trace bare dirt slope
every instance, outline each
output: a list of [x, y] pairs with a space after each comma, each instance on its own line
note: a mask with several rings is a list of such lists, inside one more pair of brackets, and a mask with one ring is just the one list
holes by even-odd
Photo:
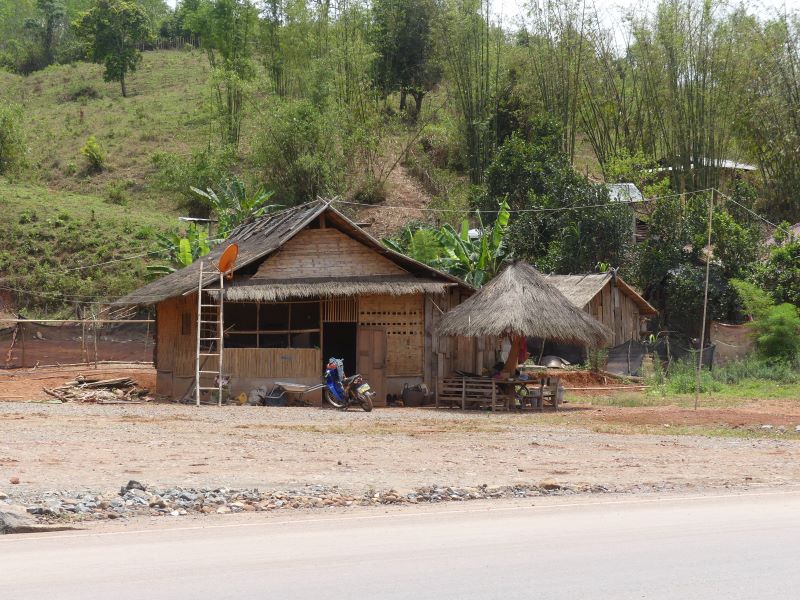
[[387, 194], [385, 202], [359, 211], [358, 216], [358, 221], [371, 224], [367, 230], [372, 236], [378, 239], [396, 234], [410, 221], [429, 221], [430, 214], [420, 209], [427, 207], [432, 198], [420, 183], [402, 164], [398, 163], [388, 177], [387, 182]]

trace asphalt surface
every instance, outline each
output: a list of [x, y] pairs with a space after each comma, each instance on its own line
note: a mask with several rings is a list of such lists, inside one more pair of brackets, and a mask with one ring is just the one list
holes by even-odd
[[84, 532], [0, 537], [0, 580], [5, 600], [180, 599], [454, 599], [524, 598], [581, 600], [669, 599], [784, 600], [800, 595], [800, 493], [761, 492], [717, 497], [558, 501], [531, 506], [529, 502], [450, 506], [425, 510], [359, 511], [328, 516], [323, 513], [228, 523], [223, 519], [181, 527], [177, 520], [168, 528], [98, 533]]

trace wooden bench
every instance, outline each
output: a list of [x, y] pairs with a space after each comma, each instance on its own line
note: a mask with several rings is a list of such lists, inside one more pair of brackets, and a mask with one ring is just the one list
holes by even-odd
[[435, 407], [439, 408], [442, 404], [448, 404], [451, 409], [454, 404], [459, 404], [462, 409], [473, 408], [487, 408], [493, 411], [500, 410], [508, 410], [513, 395], [503, 391], [504, 382], [487, 378], [469, 377], [450, 377], [438, 380]]

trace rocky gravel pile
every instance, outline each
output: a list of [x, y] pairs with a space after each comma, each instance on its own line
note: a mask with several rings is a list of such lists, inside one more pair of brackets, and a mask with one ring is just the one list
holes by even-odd
[[[180, 516], [190, 514], [220, 514], [297, 509], [314, 509], [338, 507], [433, 503], [488, 499], [533, 497], [545, 495], [566, 495], [578, 493], [602, 493], [613, 491], [603, 486], [586, 486], [579, 488], [563, 485], [553, 481], [544, 481], [538, 484], [491, 487], [484, 485], [466, 488], [431, 486], [404, 493], [391, 490], [378, 491], [368, 490], [360, 494], [349, 493], [334, 486], [313, 485], [301, 489], [266, 491], [255, 489], [202, 488], [184, 488], [178, 487], [163, 489], [152, 488], [137, 481], [130, 481], [116, 493], [72, 493], [64, 491], [51, 491], [35, 496], [14, 498], [13, 504], [24, 504], [28, 514], [33, 515], [38, 521], [47, 523], [126, 518], [136, 516]], [[0, 492], [0, 505], [13, 503], [9, 497]]]

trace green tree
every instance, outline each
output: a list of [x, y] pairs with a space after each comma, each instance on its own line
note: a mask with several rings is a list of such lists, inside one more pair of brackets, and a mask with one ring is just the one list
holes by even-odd
[[200, 37], [201, 45], [206, 51], [212, 70], [212, 83], [214, 91], [214, 105], [220, 119], [223, 142], [236, 148], [239, 144], [243, 116], [246, 84], [256, 77], [252, 56], [258, 18], [257, 8], [248, 0], [200, 0], [193, 12], [187, 14], [186, 21], [188, 28]]
[[755, 281], [765, 289], [769, 290], [775, 300], [781, 303], [788, 302], [800, 307], [800, 239], [790, 238], [773, 247], [764, 263], [757, 266], [752, 276]]
[[123, 97], [127, 97], [126, 80], [127, 73], [135, 72], [141, 61], [141, 53], [136, 45], [150, 39], [149, 21], [147, 13], [135, 3], [127, 0], [94, 0], [91, 9], [82, 16], [77, 23], [77, 28], [87, 47], [87, 54], [93, 61], [105, 65], [104, 80], [120, 82]]
[[27, 20], [26, 29], [33, 31], [40, 40], [44, 65], [51, 65], [54, 61], [56, 45], [66, 29], [67, 25], [65, 4], [60, 0], [36, 0], [37, 9], [39, 13], [38, 18]]
[[532, 140], [526, 141], [516, 133], [507, 139], [497, 151], [486, 173], [487, 195], [480, 205], [485, 210], [500, 200], [506, 200], [511, 208], [521, 212], [512, 223], [509, 234], [509, 244], [515, 256], [526, 260], [547, 272], [573, 273], [593, 271], [598, 263], [623, 264], [632, 237], [633, 215], [629, 206], [611, 201], [606, 188], [592, 183], [573, 169], [564, 153], [559, 150], [561, 143], [561, 127], [551, 119], [543, 119], [532, 128]]
[[406, 110], [406, 98], [409, 93], [415, 99], [415, 108], [413, 114], [415, 118], [421, 113], [424, 95], [441, 79], [441, 70], [434, 60], [434, 40], [433, 33], [437, 7], [435, 0], [373, 0], [372, 5], [373, 25], [373, 43], [378, 55], [375, 66], [377, 83], [386, 92], [396, 89], [400, 91], [400, 111]]

